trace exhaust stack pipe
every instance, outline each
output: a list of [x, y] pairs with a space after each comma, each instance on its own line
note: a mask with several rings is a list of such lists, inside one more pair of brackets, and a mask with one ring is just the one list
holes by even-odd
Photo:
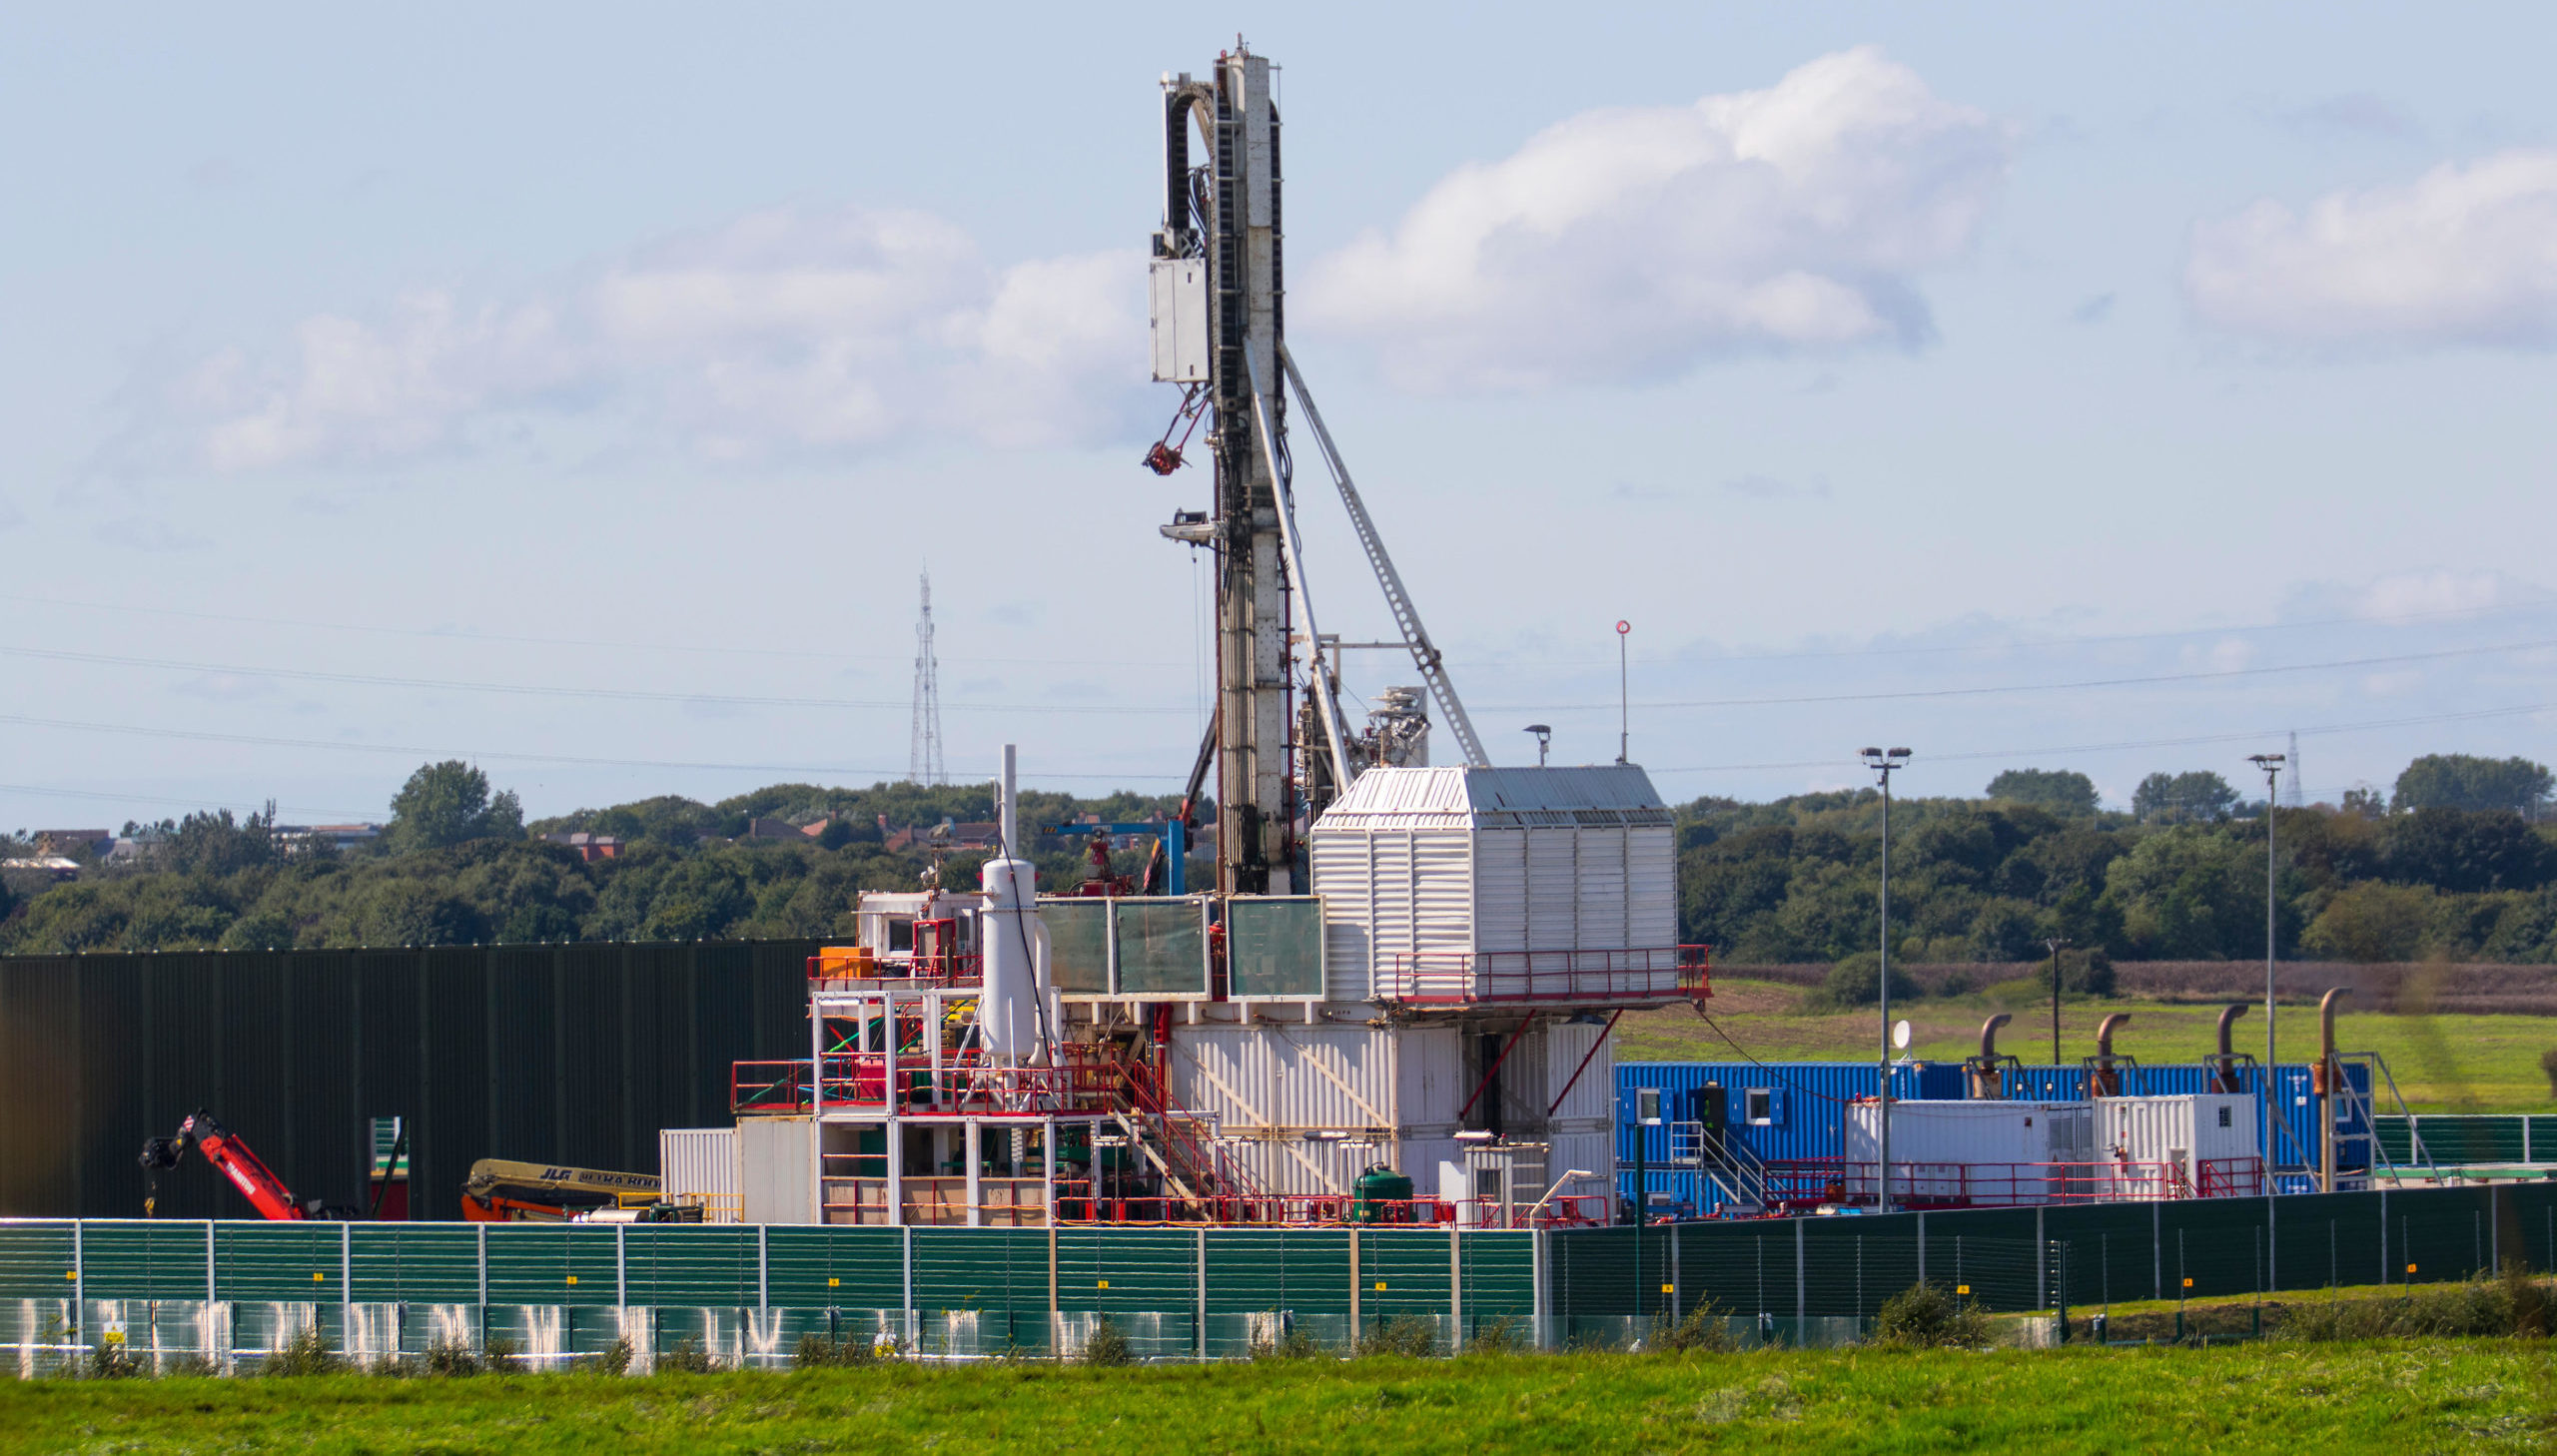
[[2217, 1019], [2216, 1029], [2217, 1063], [2217, 1092], [2228, 1094], [2237, 1094], [2242, 1091], [2236, 1078], [2232, 1040], [2232, 1025], [2247, 1009], [2244, 1004], [2231, 1004], [2224, 1007]]
[[2121, 1080], [2115, 1068], [2115, 1057], [2111, 1040], [2117, 1028], [2131, 1021], [2131, 1013], [2115, 1013], [2107, 1016], [2100, 1024], [2097, 1035], [2097, 1069], [2090, 1092], [2092, 1096], [2113, 1096], [2121, 1094]]
[[2333, 988], [2326, 992], [2320, 1001], [2320, 1052], [2318, 1062], [2312, 1070], [2312, 1089], [2317, 1095], [2320, 1111], [2319, 1164], [2319, 1191], [2335, 1191], [2337, 1151], [2335, 1104], [2343, 1091], [2340, 1064], [2336, 1061], [2335, 1020], [2337, 1000], [2351, 995], [2347, 988]]
[[2011, 1014], [1999, 1013], [1988, 1018], [1981, 1029], [1980, 1052], [1970, 1067], [1970, 1096], [1974, 1099], [1990, 1100], [2003, 1098], [2003, 1079], [1995, 1046], [1995, 1037], [1998, 1030], [2012, 1021]]

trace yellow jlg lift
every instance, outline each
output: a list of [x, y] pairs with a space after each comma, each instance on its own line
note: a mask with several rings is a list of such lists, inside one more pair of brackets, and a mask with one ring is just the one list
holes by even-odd
[[470, 1221], [700, 1222], [701, 1208], [662, 1202], [660, 1180], [653, 1175], [483, 1158], [474, 1162], [462, 1189], [463, 1216]]

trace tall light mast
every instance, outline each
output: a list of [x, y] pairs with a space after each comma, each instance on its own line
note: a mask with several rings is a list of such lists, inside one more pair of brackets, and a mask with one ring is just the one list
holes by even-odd
[[920, 785], [937, 785], [946, 782], [934, 631], [931, 613], [929, 579], [927, 571], [920, 578], [921, 597], [918, 621], [910, 752], [910, 780]]

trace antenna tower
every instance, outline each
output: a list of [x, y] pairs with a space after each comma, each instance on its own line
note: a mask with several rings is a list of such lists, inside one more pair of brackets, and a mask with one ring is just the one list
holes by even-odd
[[910, 758], [910, 780], [923, 785], [938, 785], [946, 781], [934, 633], [928, 571], [921, 575], [920, 613], [916, 629], [917, 650], [915, 668]]

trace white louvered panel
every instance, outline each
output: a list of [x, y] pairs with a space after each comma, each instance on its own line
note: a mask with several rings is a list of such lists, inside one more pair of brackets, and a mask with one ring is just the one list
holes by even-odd
[[1323, 900], [1327, 993], [1332, 1000], [1361, 1001], [1370, 996], [1370, 967], [1376, 899], [1372, 870], [1372, 840], [1363, 834], [1314, 835], [1309, 851], [1313, 892]]
[[1632, 930], [1629, 946], [1645, 949], [1677, 945], [1679, 939], [1674, 830], [1641, 828], [1629, 830], [1628, 891]]
[[1474, 837], [1473, 905], [1474, 923], [1474, 949], [1479, 952], [1513, 952], [1527, 950], [1527, 837], [1524, 831], [1479, 831]]
[[1541, 828], [1524, 831], [1526, 842], [1527, 947], [1532, 950], [1566, 950], [1574, 948], [1577, 938], [1576, 829]]
[[1576, 946], [1585, 950], [1626, 949], [1625, 858], [1624, 830], [1616, 828], [1586, 828], [1578, 830], [1578, 918]]
[[1451, 1136], [1458, 1122], [1457, 1112], [1470, 1090], [1464, 1075], [1463, 1041], [1459, 1032], [1449, 1027], [1415, 1027], [1402, 1030], [1399, 1058], [1400, 1117], [1404, 1126], [1417, 1132], [1438, 1129]]
[[1461, 958], [1472, 951], [1472, 835], [1461, 830], [1418, 832], [1411, 837], [1413, 857], [1412, 898], [1415, 951], [1433, 958]]

